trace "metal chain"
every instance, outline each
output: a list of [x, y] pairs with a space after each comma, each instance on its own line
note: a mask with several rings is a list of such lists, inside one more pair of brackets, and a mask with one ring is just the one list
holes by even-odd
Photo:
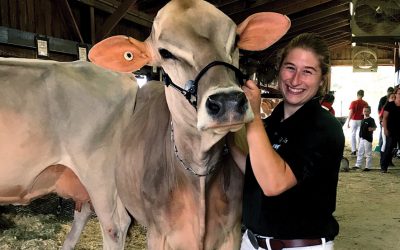
[[172, 120], [171, 122], [171, 141], [174, 147], [174, 152], [176, 157], [180, 162], [184, 169], [195, 175], [199, 177], [203, 177], [208, 175], [215, 171], [216, 167], [216, 164], [209, 169], [207, 170], [205, 174], [201, 174], [197, 173], [194, 169], [187, 165], [180, 157], [178, 153], [178, 150], [175, 143], [174, 136], [174, 130]]

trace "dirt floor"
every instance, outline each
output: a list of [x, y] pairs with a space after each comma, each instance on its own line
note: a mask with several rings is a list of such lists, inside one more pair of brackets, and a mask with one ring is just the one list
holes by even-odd
[[[395, 167], [389, 168], [388, 173], [380, 173], [379, 158], [378, 153], [374, 152], [373, 160], [374, 170], [367, 172], [360, 170], [351, 170], [348, 172], [341, 172], [339, 181], [338, 190], [337, 207], [335, 215], [340, 225], [340, 232], [338, 236], [335, 240], [335, 249], [342, 250], [400, 250], [400, 159], [394, 159]], [[349, 155], [350, 151], [345, 150], [345, 156], [350, 162], [350, 168], [354, 166], [356, 158]]]
[[[340, 232], [335, 241], [335, 250], [400, 250], [400, 159], [393, 160], [396, 167], [389, 169], [388, 173], [384, 174], [379, 172], [379, 156], [374, 152], [374, 169], [368, 173], [360, 170], [351, 170], [347, 172], [341, 171], [338, 189], [337, 209], [335, 215], [340, 225]], [[29, 249], [45, 250], [60, 249], [65, 236], [70, 227], [72, 216], [72, 205], [66, 206], [64, 200], [62, 209], [58, 208], [58, 198], [43, 200], [37, 200], [29, 206], [23, 207], [6, 206], [1, 208], [0, 235], [0, 250]], [[94, 215], [88, 223], [76, 249], [82, 250], [102, 249], [102, 241], [98, 221]], [[146, 228], [136, 225], [129, 231], [126, 249], [138, 250], [145, 249], [145, 236]], [[355, 158], [349, 155], [350, 151], [345, 150], [345, 157], [349, 159], [350, 167], [354, 166]]]

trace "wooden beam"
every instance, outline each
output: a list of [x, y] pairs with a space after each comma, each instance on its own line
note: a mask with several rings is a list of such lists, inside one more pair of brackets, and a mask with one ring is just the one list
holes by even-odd
[[337, 32], [339, 33], [328, 34], [330, 35], [323, 36], [324, 40], [328, 43], [334, 41], [332, 42], [336, 42], [338, 40], [345, 39], [349, 41], [350, 33], [344, 32]]
[[95, 11], [94, 7], [90, 6], [89, 9], [90, 7], [90, 27], [91, 37], [91, 41], [92, 45], [96, 43], [96, 37], [95, 33], [96, 35], [95, 22], [95, 14], [94, 10]]
[[84, 43], [84, 41], [77, 23], [72, 11], [72, 10], [68, 2], [68, 0], [60, 0], [62, 1], [57, 1], [61, 6], [61, 8], [56, 8], [58, 9], [61, 16], [65, 19], [65, 23], [70, 27], [77, 38], [81, 43]]
[[351, 40], [351, 32], [347, 29], [342, 27], [338, 27], [338, 28], [330, 30], [318, 32], [315, 33], [317, 33], [323, 37], [329, 37], [338, 34], [345, 34], [346, 36], [349, 41]]
[[244, 1], [235, 1], [230, 4], [226, 5], [220, 7], [221, 11], [234, 18], [240, 15], [248, 15], [256, 13], [256, 12], [269, 11], [277, 12], [288, 15], [297, 12], [313, 7], [320, 4], [333, 1], [334, 0], [273, 0], [275, 1], [267, 0], [256, 0], [249, 4]]
[[[123, 18], [127, 20], [150, 29], [152, 26], [153, 21], [154, 17], [138, 11], [135, 11], [129, 10]], [[84, 4], [95, 8], [96, 9], [106, 12], [111, 14], [115, 12], [116, 8], [115, 6], [100, 0], [75, 0]]]
[[399, 80], [400, 70], [400, 52], [399, 54], [400, 47], [400, 43], [398, 42], [395, 43], [396, 47], [394, 49], [394, 62], [395, 72], [397, 72], [397, 78], [398, 76], [397, 83], [400, 83], [398, 82], [400, 79]]
[[[35, 39], [36, 33], [27, 32], [23, 31], [2, 26], [0, 26], [0, 44], [4, 44], [22, 47], [27, 48], [34, 49], [36, 48]], [[77, 56], [77, 48], [78, 42], [74, 41], [57, 38], [49, 36], [45, 36], [49, 39], [49, 51]], [[87, 47], [90, 48], [90, 45]]]
[[348, 6], [348, 2], [346, 3], [338, 4], [334, 6], [329, 8], [325, 8], [320, 11], [315, 12], [298, 18], [292, 19], [292, 23], [294, 23], [297, 25], [306, 25], [310, 23], [317, 22], [315, 21], [321, 20], [330, 16], [333, 16], [339, 14], [343, 12], [347, 13], [349, 8]]
[[342, 47], [347, 46], [347, 47], [351, 45], [349, 41], [343, 40], [341, 41], [335, 41], [334, 43], [330, 44], [328, 42], [328, 46], [330, 50], [331, 50]]
[[327, 24], [323, 26], [319, 26], [312, 29], [314, 31], [312, 32], [320, 33], [327, 32], [338, 29], [343, 28], [341, 29], [346, 28], [347, 31], [350, 32], [349, 20], [341, 20], [343, 21], [334, 22]]
[[336, 14], [335, 16], [323, 18], [319, 20], [312, 23], [310, 23], [306, 25], [301, 25], [297, 23], [292, 23], [292, 25], [290, 29], [289, 30], [288, 34], [293, 33], [301, 33], [305, 31], [306, 30], [310, 30], [315, 31], [329, 29], [334, 28], [338, 26], [341, 27], [346, 26], [350, 29], [350, 22], [348, 19], [340, 17], [336, 17]]
[[105, 38], [125, 15], [128, 12], [129, 8], [137, 2], [137, 0], [123, 0], [116, 10], [115, 11], [105, 22], [101, 29], [96, 35], [96, 40], [99, 41]]
[[[331, 63], [332, 66], [352, 66], [353, 64], [351, 59], [335, 59], [337, 60], [332, 60]], [[393, 60], [391, 59], [378, 59], [377, 62], [378, 66], [384, 66], [388, 65], [390, 66], [394, 65]]]

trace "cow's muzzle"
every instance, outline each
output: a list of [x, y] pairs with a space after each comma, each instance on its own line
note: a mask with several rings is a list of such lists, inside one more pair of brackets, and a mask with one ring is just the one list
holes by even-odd
[[247, 100], [245, 95], [243, 92], [235, 91], [228, 93], [221, 93], [212, 95], [207, 98], [206, 103], [206, 109], [208, 114], [213, 117], [218, 117], [231, 111], [239, 115], [243, 115], [246, 111], [247, 105]]
[[[167, 87], [170, 86], [181, 92], [193, 107], [197, 110], [197, 105], [198, 95], [197, 97], [198, 84], [200, 80], [210, 68], [217, 66], [224, 66], [230, 69], [234, 72], [239, 86], [243, 86], [245, 82], [248, 78], [248, 76], [244, 74], [236, 67], [228, 63], [220, 61], [213, 61], [204, 67], [198, 74], [194, 80], [189, 80], [186, 84], [184, 89], [173, 83], [169, 76], [166, 73], [164, 76], [164, 83]], [[220, 99], [221, 97], [216, 98], [210, 98], [206, 101], [209, 103], [210, 109], [214, 109], [215, 113], [223, 107], [219, 104], [220, 101], [212, 99]], [[246, 99], [245, 97], [238, 98], [241, 100], [244, 98], [244, 102]]]

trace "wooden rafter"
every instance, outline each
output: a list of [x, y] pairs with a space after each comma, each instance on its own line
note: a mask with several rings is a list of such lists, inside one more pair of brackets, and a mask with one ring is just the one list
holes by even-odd
[[72, 30], [75, 35], [79, 40], [82, 43], [84, 43], [84, 41], [79, 28], [76, 21], [70, 6], [68, 2], [68, 0], [60, 0], [59, 3], [61, 6], [61, 8], [58, 8], [60, 15], [64, 18], [66, 25], [70, 26]]
[[126, 14], [131, 6], [135, 4], [138, 0], [123, 0], [115, 11], [105, 22], [101, 29], [96, 35], [96, 40], [99, 41], [105, 38], [112, 30], [117, 24]]
[[[129, 10], [123, 18], [129, 21], [142, 26], [148, 29], [152, 27], [152, 23], [154, 17], [138, 11]], [[103, 11], [110, 14], [114, 13], [117, 8], [115, 5], [111, 4], [107, 1], [101, 0], [78, 0], [82, 3], [95, 8], [96, 9]]]

